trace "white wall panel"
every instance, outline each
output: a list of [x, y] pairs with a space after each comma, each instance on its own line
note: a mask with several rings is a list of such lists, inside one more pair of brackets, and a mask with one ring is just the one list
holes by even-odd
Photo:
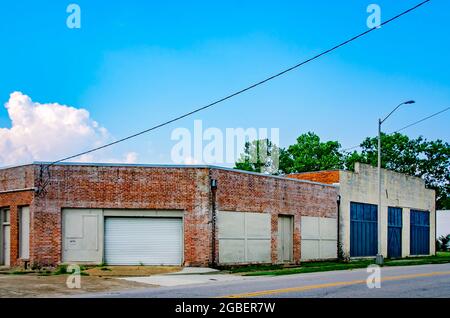
[[219, 263], [224, 264], [253, 263], [271, 263], [271, 229], [270, 214], [266, 213], [234, 212], [223, 212], [218, 212], [219, 254]]
[[337, 219], [331, 218], [309, 217], [305, 216], [301, 218], [301, 259], [304, 260], [332, 259], [337, 258]]

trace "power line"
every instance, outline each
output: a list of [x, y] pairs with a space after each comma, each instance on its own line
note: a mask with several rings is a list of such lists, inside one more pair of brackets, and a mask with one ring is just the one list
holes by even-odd
[[[428, 116], [422, 119], [407, 125], [402, 128], [401, 128], [386, 135], [391, 135], [399, 132], [418, 124], [423, 122], [449, 110], [450, 110], [450, 107], [447, 107], [447, 108]], [[361, 145], [357, 145], [355, 146], [343, 149], [342, 151], [345, 152], [349, 150], [355, 149], [361, 147]]]
[[110, 143], [70, 156], [53, 162], [47, 165], [49, 167], [63, 161], [69, 160], [74, 158], [100, 150], [128, 140], [157, 129], [189, 116], [206, 109], [232, 98], [254, 88], [285, 74], [306, 64], [334, 51], [343, 46], [357, 39], [366, 35], [382, 26], [386, 25], [391, 22], [403, 16], [420, 7], [431, 0], [426, 0], [399, 14], [380, 24], [380, 26], [372, 28], [353, 37], [315, 56], [297, 64], [282, 71], [265, 79], [251, 85], [247, 87], [215, 101], [209, 104], [184, 114], [162, 123], [152, 127], [128, 136]]
[[355, 146], [343, 149], [342, 151], [345, 152], [349, 150], [351, 150], [361, 147], [360, 145], [357, 145]]
[[408, 125], [400, 129], [390, 133], [391, 134], [397, 133], [422, 122], [438, 115], [449, 110], [450, 108], [450, 107], [448, 107], [444, 109], [427, 117], [415, 122]]

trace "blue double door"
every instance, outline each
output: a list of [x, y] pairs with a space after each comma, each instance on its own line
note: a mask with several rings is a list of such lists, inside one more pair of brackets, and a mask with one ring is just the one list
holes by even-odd
[[350, 256], [354, 257], [376, 256], [377, 252], [377, 239], [378, 235], [377, 222], [377, 206], [371, 204], [351, 202], [350, 205]]
[[429, 211], [425, 211], [411, 210], [410, 215], [410, 255], [428, 255], [430, 252], [430, 215]]
[[388, 207], [388, 258], [400, 258], [402, 255], [402, 209], [400, 208]]
[[[377, 205], [363, 203], [351, 202], [350, 205], [350, 257], [356, 257], [375, 256], [378, 251], [378, 216]], [[400, 208], [388, 207], [388, 257], [395, 258], [401, 257], [402, 253], [402, 209]]]

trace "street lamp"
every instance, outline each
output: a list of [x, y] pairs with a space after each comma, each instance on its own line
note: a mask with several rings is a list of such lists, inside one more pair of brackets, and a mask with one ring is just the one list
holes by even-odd
[[412, 104], [415, 103], [414, 99], [400, 104], [395, 108], [383, 119], [379, 119], [378, 124], [378, 211], [377, 215], [378, 227], [378, 252], [376, 256], [376, 264], [381, 265], [384, 263], [384, 257], [382, 253], [381, 234], [381, 208], [382, 204], [381, 195], [381, 126], [397, 109], [403, 105]]

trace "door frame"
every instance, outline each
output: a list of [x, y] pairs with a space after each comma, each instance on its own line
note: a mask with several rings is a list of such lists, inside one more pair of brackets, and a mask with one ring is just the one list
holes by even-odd
[[[0, 265], [3, 266], [10, 266], [11, 259], [10, 258], [10, 252], [11, 238], [6, 238], [5, 233], [6, 235], [6, 228], [8, 228], [8, 232], [10, 237], [10, 219], [11, 215], [10, 210], [9, 208], [2, 208], [4, 209], [0, 209], [0, 244], [1, 248], [0, 253]], [[9, 252], [8, 256], [5, 252]], [[8, 215], [8, 218], [6, 218], [6, 215]], [[9, 243], [9, 246], [5, 245]]]
[[[278, 229], [277, 234], [278, 232], [277, 242], [277, 257], [278, 263], [292, 263], [294, 259], [294, 217], [293, 215], [285, 214], [279, 214], [278, 217]], [[278, 245], [283, 241], [281, 237], [280, 225], [280, 221], [284, 219], [289, 219], [291, 235], [290, 236], [290, 244], [291, 246], [289, 256], [289, 260], [284, 260], [284, 257], [279, 253], [283, 254], [282, 251], [282, 247]]]

